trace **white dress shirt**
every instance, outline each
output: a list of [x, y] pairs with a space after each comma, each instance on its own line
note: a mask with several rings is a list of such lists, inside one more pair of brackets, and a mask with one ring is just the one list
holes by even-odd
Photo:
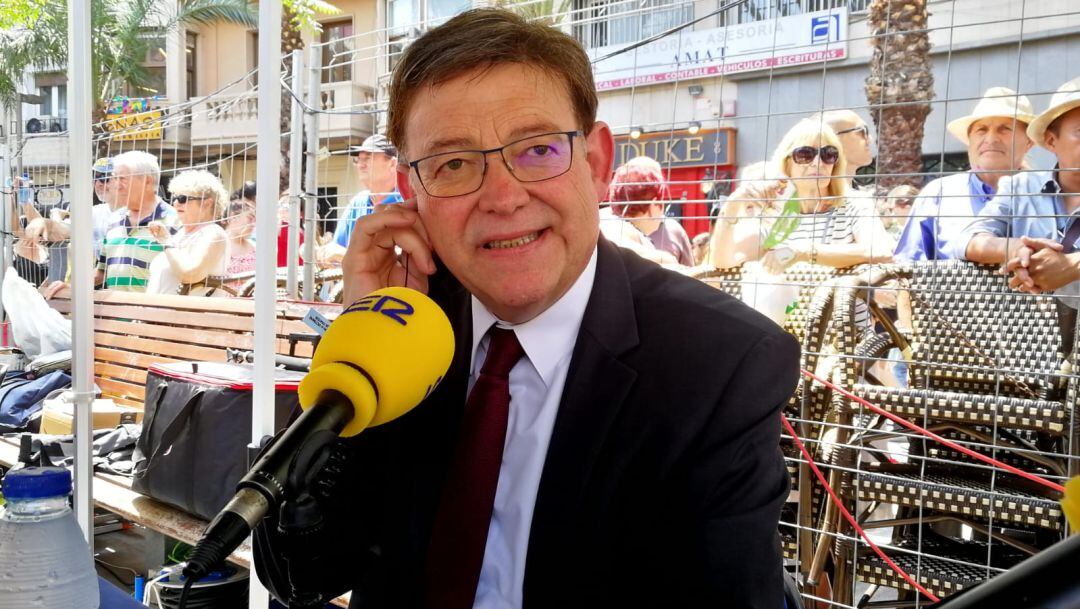
[[593, 286], [596, 269], [596, 250], [583, 272], [567, 292], [547, 310], [528, 322], [514, 325], [500, 321], [476, 299], [472, 298], [473, 354], [469, 384], [470, 392], [486, 357], [489, 340], [486, 333], [495, 324], [514, 331], [526, 354], [508, 374], [511, 398], [507, 430], [494, 503], [474, 605], [474, 609], [517, 609], [522, 606], [524, 569], [536, 496], [565, 381], [584, 312]]

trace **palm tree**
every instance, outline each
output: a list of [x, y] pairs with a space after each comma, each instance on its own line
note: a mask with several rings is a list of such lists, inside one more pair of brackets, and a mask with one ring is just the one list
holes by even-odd
[[[257, 26], [257, 7], [249, 0], [180, 0], [174, 5], [158, 0], [91, 0], [91, 30], [93, 85], [99, 111], [105, 103], [128, 87], [145, 90], [150, 86], [150, 73], [143, 63], [161, 35], [183, 25], [201, 25], [219, 22], [237, 23], [252, 27]], [[67, 6], [65, 0], [14, 0], [11, 5], [18, 10], [9, 10], [7, 3], [0, 13], [0, 24], [7, 26], [0, 34], [0, 104], [10, 106], [16, 98], [24, 74], [31, 68], [63, 70], [67, 62]]]
[[934, 98], [932, 67], [929, 52], [927, 0], [873, 0], [869, 6], [868, 23], [873, 37], [870, 42], [874, 51], [864, 89], [879, 136], [877, 164], [877, 188], [879, 194], [904, 183], [921, 188], [922, 152], [921, 148], [926, 118], [931, 109], [929, 102]]

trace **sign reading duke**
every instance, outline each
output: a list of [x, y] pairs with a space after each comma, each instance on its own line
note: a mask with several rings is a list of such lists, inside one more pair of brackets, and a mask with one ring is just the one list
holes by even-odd
[[733, 163], [734, 129], [721, 129], [719, 130], [703, 130], [692, 136], [684, 131], [650, 133], [636, 140], [624, 135], [615, 137], [616, 152], [615, 159], [616, 167], [633, 158], [640, 156], [651, 157], [665, 167], [679, 167], [728, 165]]

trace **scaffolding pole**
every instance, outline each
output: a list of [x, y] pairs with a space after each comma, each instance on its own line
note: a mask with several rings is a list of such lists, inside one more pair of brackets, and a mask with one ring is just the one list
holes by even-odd
[[[91, 21], [91, 0], [73, 0], [68, 4], [69, 20], [68, 84], [71, 102], [69, 109], [69, 145], [72, 228], [71, 253], [74, 260], [83, 261], [92, 259], [92, 229], [91, 208], [93, 197], [91, 185], [92, 145], [92, 85], [90, 27]], [[72, 266], [71, 315], [73, 323], [72, 374], [75, 427], [75, 508], [76, 518], [89, 544], [93, 547], [93, 510], [92, 413], [94, 378], [92, 298], [94, 286], [90, 265], [76, 263]]]
[[[260, 2], [259, 8], [257, 168], [256, 235], [257, 242], [255, 304], [254, 357], [254, 383], [251, 433], [253, 443], [259, 443], [263, 437], [274, 434], [276, 313], [276, 285], [279, 178], [280, 165], [281, 117], [281, 29], [282, 7], [281, 2]], [[265, 609], [269, 603], [269, 594], [256, 577], [250, 577], [249, 609]]]
[[318, 49], [313, 46], [308, 46], [311, 50], [310, 59], [309, 82], [306, 92], [307, 96], [307, 105], [312, 109], [306, 116], [304, 131], [307, 139], [306, 156], [304, 231], [305, 230], [303, 300], [314, 301], [314, 285], [317, 203], [317, 185], [318, 139], [319, 116], [317, 112], [321, 107], [321, 58]]
[[[292, 53], [291, 104], [289, 171], [289, 216], [287, 254], [287, 278], [286, 291], [289, 298], [295, 299], [298, 294], [297, 286], [298, 274], [297, 261], [299, 250], [301, 188], [303, 144], [303, 111], [300, 101], [302, 97], [304, 75], [303, 70], [303, 52], [295, 49]], [[310, 282], [305, 281], [305, 286]]]

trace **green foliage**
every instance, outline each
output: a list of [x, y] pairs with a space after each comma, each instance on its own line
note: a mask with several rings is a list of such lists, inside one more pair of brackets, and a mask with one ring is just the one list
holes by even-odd
[[558, 25], [568, 18], [572, 5], [570, 0], [496, 0], [494, 5], [514, 12], [531, 21], [541, 21], [550, 25]]
[[[145, 90], [149, 82], [149, 73], [142, 65], [149, 53], [159, 45], [163, 37], [180, 26], [224, 22], [238, 23], [253, 28], [257, 26], [257, 6], [250, 0], [181, 0], [174, 6], [155, 0], [91, 0], [91, 38], [94, 91], [100, 104], [119, 94], [125, 84]], [[0, 14], [0, 104], [11, 105], [15, 99], [25, 73], [32, 69], [66, 70], [68, 47], [67, 0], [3, 0]]]
[[323, 0], [283, 0], [283, 4], [286, 10], [286, 15], [291, 14], [291, 25], [304, 33], [316, 33], [321, 31], [321, 26], [316, 19], [321, 15], [331, 16], [342, 14], [341, 9]]

